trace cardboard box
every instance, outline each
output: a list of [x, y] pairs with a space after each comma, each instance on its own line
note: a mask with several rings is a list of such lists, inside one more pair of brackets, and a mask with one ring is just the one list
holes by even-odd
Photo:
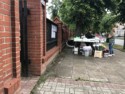
[[95, 50], [94, 57], [102, 58], [102, 51]]

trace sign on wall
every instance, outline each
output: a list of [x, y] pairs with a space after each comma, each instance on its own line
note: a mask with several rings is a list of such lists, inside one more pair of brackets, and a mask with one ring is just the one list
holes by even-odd
[[51, 38], [56, 38], [57, 26], [53, 25], [51, 25]]

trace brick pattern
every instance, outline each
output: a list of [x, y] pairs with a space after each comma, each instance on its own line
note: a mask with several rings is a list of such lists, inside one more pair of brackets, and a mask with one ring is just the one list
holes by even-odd
[[17, 89], [19, 88], [20, 84], [20, 83], [19, 79], [15, 78], [6, 83], [6, 85], [4, 87], [4, 93], [7, 94], [14, 94]]
[[[11, 19], [10, 15], [11, 15], [10, 9], [11, 11], [10, 4], [11, 2], [8, 0], [8, 2], [6, 1], [2, 2], [4, 1], [1, 1], [1, 7], [2, 5], [1, 9], [0, 14], [1, 12], [1, 19], [0, 24], [1, 30], [2, 34], [1, 32], [2, 41], [1, 46], [2, 44], [1, 48], [2, 46], [2, 53], [3, 67], [3, 80], [5, 81], [9, 79], [10, 77], [11, 79], [13, 74], [12, 69], [12, 51], [11, 53], [12, 48], [11, 43], [12, 43], [11, 36], [12, 36], [11, 32], [12, 34], [11, 29]], [[8, 9], [4, 8], [4, 6], [8, 6]]]
[[[46, 51], [46, 37], [44, 41], [45, 42], [45, 45], [43, 44], [43, 46], [45, 46], [45, 50], [43, 49], [43, 53], [45, 51], [45, 55], [43, 55], [43, 60], [42, 63], [44, 64], [42, 65], [44, 69], [46, 68], [44, 68], [45, 67], [52, 61], [50, 61], [51, 57], [52, 57], [58, 53], [62, 51], [62, 46], [63, 46], [63, 43], [62, 43], [62, 29], [63, 29], [63, 23], [60, 21], [59, 18], [56, 17], [56, 18], [54, 19], [54, 23], [58, 25], [58, 45], [57, 46], [49, 50], [49, 51]], [[68, 28], [65, 29], [65, 36], [64, 36], [65, 42], [68, 39]], [[46, 36], [46, 32], [44, 34]], [[49, 60], [50, 62], [48, 62]], [[46, 30], [45, 31], [46, 31]], [[43, 48], [44, 48], [44, 47]]]
[[0, 94], [4, 93], [3, 92], [2, 87], [3, 89], [3, 68], [2, 55], [2, 46], [1, 48], [2, 44], [1, 31], [0, 33]]
[[46, 55], [46, 4], [45, 6], [41, 4], [40, 13], [41, 13], [40, 20], [41, 18], [40, 23], [41, 28], [40, 26], [40, 28], [42, 35], [41, 34], [42, 38], [41, 36], [42, 43], [41, 47], [43, 52], [41, 58], [42, 58], [41, 67], [41, 75], [46, 69], [46, 65], [44, 65], [44, 63], [45, 59], [43, 59]]
[[28, 57], [31, 62], [31, 64], [29, 66], [29, 72], [34, 75], [41, 75], [42, 72], [46, 67], [48, 63], [47, 64], [43, 64], [45, 63], [57, 52], [60, 50], [61, 52], [62, 42], [61, 44], [62, 40], [62, 31], [61, 33], [62, 27], [62, 23], [57, 23], [59, 28], [57, 29], [59, 30], [58, 37], [58, 46], [48, 51], [46, 51], [46, 5], [41, 5], [43, 4], [39, 1], [41, 0], [27, 0], [28, 8], [30, 11], [30, 15], [28, 15]]
[[40, 13], [41, 12], [40, 20], [41, 18], [40, 22], [41, 20], [40, 25], [40, 29], [42, 32], [43, 38], [42, 36], [43, 44], [41, 45], [43, 49], [43, 54], [41, 55], [45, 56], [46, 52], [46, 4], [44, 7], [41, 3]]
[[19, 24], [19, 7], [18, 0], [0, 0], [0, 94], [2, 94], [3, 90], [3, 84], [6, 85], [6, 83], [12, 79], [14, 77], [18, 77], [20, 80], [20, 43], [19, 45], [20, 41], [20, 34], [18, 33], [20, 33], [19, 29], [20, 31]]
[[[0, 0], [0, 44], [0, 94], [2, 94], [3, 90], [4, 87], [6, 92], [10, 92], [10, 94], [13, 94], [19, 86], [20, 80], [20, 71], [21, 67], [20, 62], [20, 36], [19, 9], [19, 0]], [[62, 23], [57, 23], [58, 25], [58, 46], [48, 51], [46, 51], [46, 6], [42, 5], [40, 0], [27, 0], [28, 7], [30, 10], [30, 15], [28, 15], [28, 56], [31, 63], [29, 66], [29, 70], [32, 74], [37, 75], [41, 75], [42, 72], [46, 67], [49, 63], [47, 63], [51, 57], [52, 57], [60, 51], [61, 51], [62, 47]], [[13, 78], [18, 79], [18, 81], [13, 80]], [[17, 86], [17, 88], [14, 87]], [[14, 83], [16, 84], [11, 84]], [[17, 84], [18, 82], [18, 86]]]
[[43, 57], [43, 64], [47, 66], [48, 64], [45, 63], [48, 61], [55, 53], [56, 55], [56, 51], [58, 54], [59, 50], [59, 47], [55, 47], [46, 52], [46, 56]]
[[[41, 72], [42, 74], [43, 70], [45, 70], [47, 65], [49, 64], [47, 63], [48, 64], [43, 64], [45, 63], [57, 52], [59, 51], [59, 48], [61, 48], [61, 44], [62, 39], [61, 36], [61, 32], [58, 35], [59, 39], [58, 37], [58, 45], [60, 45], [60, 46], [56, 47], [55, 47], [49, 51], [46, 51], [46, 4], [45, 6], [40, 3], [40, 0], [27, 0], [28, 7], [30, 11], [30, 15], [28, 17], [28, 55], [29, 59], [31, 62], [31, 64], [29, 66], [29, 70], [31, 74], [36, 75], [41, 75]], [[61, 25], [59, 25], [59, 30], [61, 31]]]
[[43, 28], [43, 15], [44, 17], [42, 10], [43, 12], [42, 7], [40, 1], [41, 0], [27, 0], [28, 6], [28, 7], [30, 10], [30, 15], [28, 17], [28, 51], [29, 59], [31, 62], [30, 67], [29, 65], [29, 70], [31, 74], [38, 75], [42, 74], [41, 73], [41, 66], [42, 62], [43, 50], [44, 49], [43, 44], [44, 44], [43, 39], [44, 34], [43, 31], [44, 33]]
[[64, 40], [67, 41], [69, 37], [69, 32], [70, 32], [68, 27], [65, 25], [63, 25], [64, 35]]
[[[60, 53], [62, 51], [62, 48], [63, 48], [63, 42], [62, 42], [62, 39], [64, 39], [64, 41], [66, 42], [70, 36], [69, 36], [69, 28], [67, 26], [63, 25], [63, 23], [60, 21], [60, 19], [56, 17], [56, 18], [54, 19], [54, 23], [56, 23], [58, 25], [58, 46], [59, 46]], [[62, 28], [64, 32], [64, 34], [62, 33]], [[63, 36], [62, 35], [63, 34]], [[62, 38], [62, 37], [64, 37]]]
[[58, 43], [59, 49], [61, 52], [62, 48], [62, 23], [58, 23]]
[[[31, 64], [29, 66], [29, 70], [31, 74], [36, 75], [41, 75], [41, 72], [42, 74], [43, 70], [45, 70], [47, 65], [49, 65], [47, 64], [49, 63], [45, 64], [55, 53], [59, 52], [59, 49], [61, 52], [62, 46], [62, 22], [57, 20], [55, 21], [56, 24], [58, 24], [58, 46], [51, 49], [52, 50], [46, 51], [46, 4], [45, 6], [39, 1], [41, 0], [27, 0], [28, 7], [30, 11], [30, 15], [28, 17], [28, 55], [29, 59], [31, 62]], [[56, 22], [57, 21], [59, 22], [56, 23]]]
[[[46, 37], [44, 39], [45, 45], [43, 43], [43, 47], [44, 49], [45, 48], [44, 50], [43, 48], [43, 52], [45, 51], [45, 54], [43, 54], [43, 59], [42, 64], [43, 62], [43, 67], [46, 67], [50, 62], [47, 61], [50, 61], [51, 57], [52, 57], [61, 51], [62, 47], [62, 30], [61, 32], [62, 28], [62, 22], [57, 18], [55, 18], [54, 20], [54, 24], [55, 22], [58, 26], [58, 41], [57, 46], [54, 47], [48, 51], [46, 51], [46, 41]], [[44, 35], [46, 36], [46, 33], [45, 31]], [[44, 30], [46, 31], [46, 29]], [[45, 24], [46, 26], [46, 23]], [[44, 69], [45, 69], [46, 68], [44, 68]]]
[[23, 77], [25, 78], [22, 77], [21, 82], [21, 87], [20, 91], [16, 92], [16, 94], [31, 94], [31, 91], [37, 83], [38, 79], [39, 81], [39, 76], [34, 76], [32, 77], [25, 77], [27, 78]]
[[86, 81], [77, 81], [70, 79], [58, 78], [54, 78], [52, 77], [48, 79], [45, 83], [41, 83], [37, 89], [35, 93], [38, 94], [125, 94], [125, 85], [116, 84], [110, 83], [92, 82]]
[[14, 7], [12, 8], [11, 9], [11, 19], [12, 33], [12, 39], [11, 37], [12, 43], [12, 56], [13, 68], [14, 66], [13, 71], [13, 76], [19, 78], [20, 78], [20, 24], [19, 19], [20, 21], [19, 16], [19, 1], [15, 0], [12, 0], [11, 3], [11, 7]]

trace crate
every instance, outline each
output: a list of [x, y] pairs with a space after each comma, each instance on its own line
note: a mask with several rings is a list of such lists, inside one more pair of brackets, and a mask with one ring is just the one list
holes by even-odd
[[95, 50], [94, 57], [102, 58], [102, 51]]

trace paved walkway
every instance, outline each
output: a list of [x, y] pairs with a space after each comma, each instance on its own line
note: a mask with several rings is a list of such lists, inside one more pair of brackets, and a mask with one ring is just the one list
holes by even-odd
[[40, 86], [38, 86], [36, 91], [35, 94], [125, 94], [125, 53], [119, 51], [115, 51], [116, 55], [112, 57], [102, 58], [102, 59], [91, 57], [86, 57], [79, 55], [73, 55], [71, 50], [69, 49], [65, 49], [63, 53], [62, 52], [63, 56], [58, 63], [51, 72], [52, 72], [56, 73], [54, 75], [56, 76], [49, 77], [45, 82], [40, 84]]
[[35, 77], [31, 76], [29, 77], [22, 77], [21, 80], [21, 89], [15, 94], [30, 94], [31, 91], [37, 82], [39, 78], [39, 76], [33, 76]]

